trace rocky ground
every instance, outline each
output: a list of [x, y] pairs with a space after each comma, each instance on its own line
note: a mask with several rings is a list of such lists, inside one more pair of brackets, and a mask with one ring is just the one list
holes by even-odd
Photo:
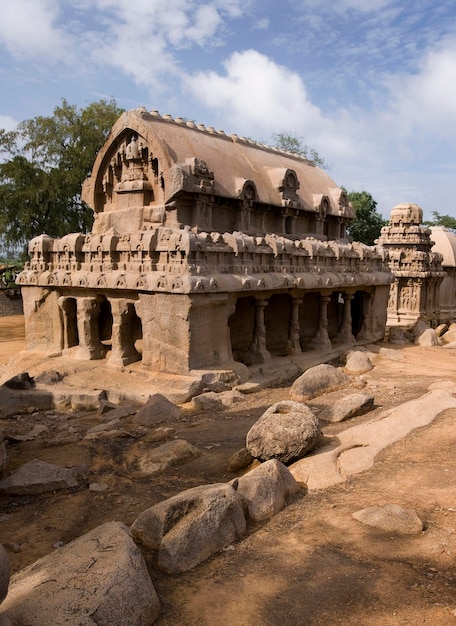
[[[348, 624], [379, 625], [456, 624], [456, 409], [446, 409], [428, 426], [418, 429], [378, 454], [373, 467], [333, 487], [304, 492], [270, 521], [251, 528], [245, 538], [189, 572], [176, 576], [150, 571], [163, 607], [157, 623], [161, 626], [227, 625], [286, 626]], [[289, 385], [245, 395], [244, 401], [228, 409], [198, 410], [187, 403], [179, 416], [166, 425], [170, 430], [149, 429], [134, 423], [132, 416], [122, 419], [122, 429], [86, 438], [88, 431], [106, 420], [96, 411], [25, 411], [0, 421], [0, 428], [7, 440], [8, 473], [34, 458], [64, 466], [87, 465], [86, 478], [79, 487], [49, 494], [0, 497], [1, 536], [14, 572], [104, 522], [114, 520], [130, 524], [143, 509], [186, 488], [205, 483], [231, 480], [235, 475], [226, 469], [232, 454], [244, 446], [247, 431], [269, 405], [289, 397]], [[375, 396], [375, 406], [369, 414], [323, 428], [323, 443], [333, 440], [346, 428], [372, 421], [386, 410], [423, 395], [432, 382], [448, 380], [456, 384], [456, 351], [439, 347], [395, 347], [403, 356], [402, 360], [378, 359], [373, 370], [362, 376], [361, 386]], [[370, 505], [392, 503], [415, 510], [424, 522], [424, 531], [416, 535], [399, 535], [367, 527], [351, 517], [354, 512]], [[150, 477], [141, 472], [139, 461], [147, 449], [178, 438], [190, 442], [201, 452], [200, 457]], [[8, 359], [23, 348], [22, 317], [0, 319], [1, 361], [5, 369]], [[308, 403], [318, 413], [322, 400], [317, 398]], [[103, 491], [88, 489], [89, 485], [102, 485]]]

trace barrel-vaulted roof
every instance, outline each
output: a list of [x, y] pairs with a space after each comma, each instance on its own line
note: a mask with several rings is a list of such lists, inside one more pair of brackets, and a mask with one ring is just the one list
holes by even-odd
[[442, 264], [443, 267], [456, 267], [456, 235], [452, 232], [441, 226], [431, 227], [431, 238], [434, 242], [434, 245], [431, 251], [440, 253], [443, 257]]
[[95, 162], [91, 178], [85, 183], [84, 200], [97, 211], [97, 194], [100, 195], [107, 170], [122, 142], [128, 141], [128, 136], [134, 133], [138, 138], [138, 144], [147, 146], [149, 159], [157, 159], [162, 185], [162, 203], [170, 202], [179, 192], [188, 188], [188, 173], [194, 171], [196, 158], [200, 167], [207, 170], [211, 181], [210, 189], [201, 188], [201, 192], [208, 192], [227, 198], [237, 199], [242, 198], [247, 186], [256, 201], [269, 205], [282, 206], [287, 202], [293, 202], [293, 206], [308, 211], [322, 211], [326, 214], [354, 217], [353, 209], [348, 204], [345, 192], [341, 190], [326, 172], [305, 158], [262, 145], [248, 139], [226, 134], [182, 118], [176, 118], [139, 108], [124, 113], [116, 123]]

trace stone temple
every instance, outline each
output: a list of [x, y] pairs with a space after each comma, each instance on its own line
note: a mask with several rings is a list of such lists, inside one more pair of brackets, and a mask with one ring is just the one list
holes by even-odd
[[83, 198], [92, 208], [95, 216], [92, 233], [72, 233], [55, 240], [44, 234], [29, 243], [30, 261], [18, 280], [22, 288], [28, 349], [88, 360], [105, 358], [108, 365], [119, 368], [137, 361], [149, 372], [184, 375], [210, 370], [231, 370], [248, 379], [248, 366], [266, 362], [273, 358], [357, 342], [383, 339], [391, 275], [383, 250], [350, 241], [345, 230], [355, 215], [344, 190], [338, 188], [328, 174], [304, 158], [191, 122], [139, 108], [122, 114], [96, 159], [91, 177], [84, 183]]

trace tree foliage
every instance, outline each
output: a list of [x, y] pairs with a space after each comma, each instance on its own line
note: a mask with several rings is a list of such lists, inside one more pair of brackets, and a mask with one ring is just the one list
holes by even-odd
[[329, 168], [326, 162], [315, 149], [310, 147], [304, 143], [304, 137], [301, 137], [293, 133], [274, 133], [272, 136], [272, 146], [281, 150], [297, 154], [311, 161], [323, 169]]
[[388, 223], [376, 209], [377, 203], [373, 198], [371, 194], [365, 191], [357, 192], [352, 190], [348, 195], [348, 199], [352, 204], [355, 211], [356, 217], [350, 225], [348, 229], [348, 233], [355, 241], [359, 241], [368, 245], [374, 245], [375, 239], [379, 238], [381, 228]]
[[428, 226], [442, 226], [452, 231], [456, 231], [456, 218], [448, 215], [441, 215], [436, 211], [432, 211], [433, 219], [434, 220], [426, 221], [423, 223]]
[[91, 209], [81, 200], [82, 183], [90, 173], [97, 153], [103, 144], [111, 128], [122, 112], [114, 100], [101, 100], [81, 109], [63, 99], [61, 105], [56, 107], [50, 117], [38, 117], [21, 122], [15, 131], [0, 130], [0, 151], [2, 158], [0, 165], [0, 235], [6, 245], [22, 244], [37, 235], [46, 233], [53, 237], [59, 237], [70, 232], [83, 232], [90, 229], [93, 217]]

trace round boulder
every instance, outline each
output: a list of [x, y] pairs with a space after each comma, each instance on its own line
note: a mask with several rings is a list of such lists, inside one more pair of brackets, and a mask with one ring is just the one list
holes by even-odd
[[319, 421], [311, 409], [302, 403], [290, 401], [281, 401], [271, 406], [251, 428], [247, 434], [246, 441], [246, 448], [253, 457], [263, 461], [276, 459], [284, 463], [291, 463], [303, 457], [315, 447], [320, 435], [320, 426]]
[[294, 401], [302, 402], [327, 392], [333, 391], [348, 385], [350, 378], [340, 369], [328, 364], [320, 364], [307, 370], [298, 378], [294, 382], [290, 390], [290, 396]]

